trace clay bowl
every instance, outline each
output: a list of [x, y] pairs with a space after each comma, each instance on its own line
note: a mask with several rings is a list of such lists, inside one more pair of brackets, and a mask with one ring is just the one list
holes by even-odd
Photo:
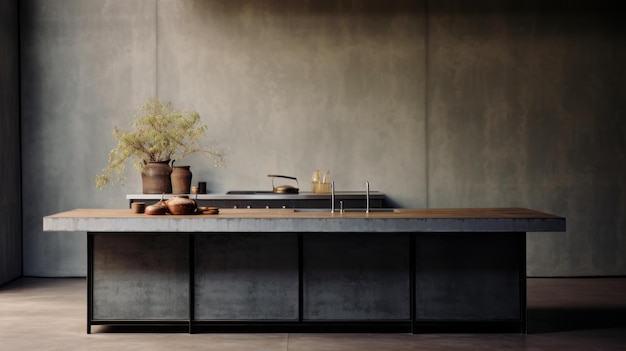
[[183, 215], [196, 214], [197, 210], [196, 201], [186, 198], [178, 197], [174, 197], [166, 201], [166, 205], [169, 213], [173, 215]]

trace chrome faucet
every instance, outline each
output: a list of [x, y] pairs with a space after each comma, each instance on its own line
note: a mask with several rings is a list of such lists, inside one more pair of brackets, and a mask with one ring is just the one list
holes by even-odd
[[334, 207], [335, 199], [335, 186], [334, 181], [331, 181], [331, 213], [334, 213], [335, 211]]
[[370, 202], [369, 185], [369, 181], [366, 181], [366, 213], [369, 213], [370, 211]]

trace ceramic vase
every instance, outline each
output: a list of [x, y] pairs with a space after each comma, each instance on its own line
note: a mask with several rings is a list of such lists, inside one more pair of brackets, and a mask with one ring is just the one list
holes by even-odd
[[172, 193], [172, 185], [170, 176], [172, 172], [172, 169], [169, 165], [169, 159], [168, 161], [152, 162], [148, 162], [144, 167], [141, 174], [142, 176], [142, 186], [144, 194], [167, 194]]
[[192, 177], [192, 173], [190, 170], [190, 166], [174, 166], [171, 174], [172, 192], [174, 194], [190, 194], [191, 181]]

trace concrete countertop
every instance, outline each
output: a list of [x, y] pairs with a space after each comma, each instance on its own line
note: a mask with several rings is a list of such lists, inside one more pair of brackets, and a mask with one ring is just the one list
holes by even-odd
[[386, 212], [335, 212], [325, 211], [321, 212], [299, 211], [292, 209], [221, 209], [219, 214], [149, 216], [145, 214], [135, 214], [129, 209], [78, 209], [43, 217], [43, 231], [129, 232], [192, 232], [197, 233], [256, 232], [260, 233], [275, 232], [295, 233], [302, 232], [390, 232], [561, 232], [566, 230], [566, 218], [524, 208], [476, 208], [454, 209], [403, 209]]

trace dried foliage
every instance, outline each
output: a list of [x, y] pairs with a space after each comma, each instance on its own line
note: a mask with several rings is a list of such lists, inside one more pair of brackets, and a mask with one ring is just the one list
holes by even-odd
[[143, 106], [132, 122], [130, 131], [114, 127], [113, 135], [119, 144], [110, 151], [108, 165], [95, 179], [96, 188], [102, 189], [108, 183], [123, 183], [126, 162], [130, 159], [134, 159], [134, 167], [140, 170], [149, 162], [179, 160], [188, 155], [196, 152], [203, 153], [214, 162], [215, 167], [219, 167], [223, 164], [225, 156], [222, 151], [216, 149], [216, 142], [209, 148], [202, 147], [201, 140], [207, 130], [207, 126], [202, 124], [200, 116], [197, 112], [188, 110], [175, 111], [171, 102], [164, 102], [156, 98], [150, 98]]

